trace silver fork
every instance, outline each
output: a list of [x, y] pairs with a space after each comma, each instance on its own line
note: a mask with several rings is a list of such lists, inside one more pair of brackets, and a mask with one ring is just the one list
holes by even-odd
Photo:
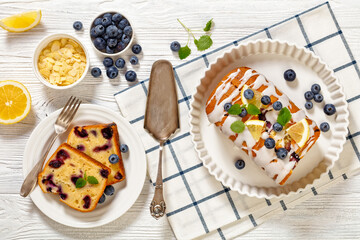
[[54, 125], [56, 133], [42, 158], [38, 162], [27, 176], [24, 181], [21, 188], [20, 193], [21, 197], [27, 197], [32, 191], [35, 187], [37, 183], [38, 178], [37, 177], [40, 171], [42, 170], [43, 164], [51, 148], [58, 136], [66, 131], [73, 119], [81, 103], [81, 101], [75, 97], [71, 96], [63, 109], [56, 120]]

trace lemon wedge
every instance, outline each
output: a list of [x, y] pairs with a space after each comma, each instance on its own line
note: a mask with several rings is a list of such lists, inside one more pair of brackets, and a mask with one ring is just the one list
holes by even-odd
[[245, 98], [244, 93], [249, 87], [248, 85], [244, 85], [242, 89], [240, 95], [241, 93], [241, 99], [243, 104], [252, 104], [259, 108], [259, 110], [262, 106], [261, 100], [262, 94], [259, 92], [253, 89], [252, 89], [254, 93], [254, 97], [253, 98], [249, 100]]
[[299, 147], [303, 147], [307, 141], [309, 137], [310, 133], [310, 129], [307, 121], [305, 118], [300, 121], [286, 129], [286, 131], [289, 135], [299, 146]]
[[19, 82], [10, 80], [0, 81], [0, 124], [13, 124], [18, 122], [24, 119], [28, 114], [30, 110], [31, 106], [31, 97], [28, 91], [24, 85]]
[[0, 27], [10, 32], [24, 32], [29, 30], [33, 28], [38, 25], [42, 17], [41, 10], [36, 10], [38, 11], [34, 11], [26, 12], [8, 17], [0, 20]]
[[265, 125], [265, 121], [259, 120], [249, 120], [245, 122], [245, 126], [247, 126], [247, 127], [255, 141], [258, 141], [260, 138], [263, 131]]

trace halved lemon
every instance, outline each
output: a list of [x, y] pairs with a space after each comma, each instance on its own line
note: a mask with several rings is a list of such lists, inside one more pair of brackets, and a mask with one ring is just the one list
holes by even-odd
[[41, 10], [37, 10], [37, 11], [24, 12], [24, 13], [14, 15], [0, 20], [0, 27], [10, 32], [24, 32], [29, 30], [33, 28], [38, 25], [42, 17]]
[[0, 81], [0, 124], [11, 124], [16, 123], [24, 119], [28, 114], [30, 110], [31, 106], [31, 97], [28, 91], [24, 85], [19, 82], [10, 80]]
[[299, 146], [299, 147], [303, 147], [307, 141], [309, 137], [310, 133], [310, 129], [307, 121], [304, 117], [304, 119], [300, 121], [286, 129], [286, 131], [290, 136]]
[[242, 89], [240, 95], [241, 93], [241, 99], [244, 105], [245, 104], [250, 104], [250, 103], [254, 105], [260, 109], [262, 106], [261, 100], [262, 94], [259, 92], [253, 89], [252, 89], [254, 93], [254, 97], [253, 98], [249, 100], [245, 98], [244, 94], [245, 90], [249, 89], [249, 87], [248, 85], [244, 85]]
[[250, 132], [255, 141], [258, 141], [260, 138], [263, 131], [263, 129], [265, 125], [265, 121], [259, 120], [249, 120], [245, 122], [245, 124]]

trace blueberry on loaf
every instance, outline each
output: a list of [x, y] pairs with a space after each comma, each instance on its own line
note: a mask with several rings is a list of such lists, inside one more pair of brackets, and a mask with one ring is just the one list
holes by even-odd
[[[92, 211], [96, 206], [103, 193], [108, 181], [108, 176], [112, 171], [107, 167], [76, 149], [65, 143], [62, 143], [47, 162], [42, 172], [39, 173], [38, 178], [38, 184], [44, 193], [60, 194], [60, 200], [72, 208], [79, 211], [86, 212]], [[78, 180], [80, 178], [85, 181], [80, 185]]]

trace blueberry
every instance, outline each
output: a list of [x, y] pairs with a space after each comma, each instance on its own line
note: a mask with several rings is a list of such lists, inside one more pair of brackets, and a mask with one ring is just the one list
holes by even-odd
[[125, 73], [125, 77], [127, 81], [133, 82], [135, 81], [137, 76], [135, 72], [131, 70], [130, 70]]
[[330, 127], [330, 125], [326, 122], [324, 122], [320, 124], [320, 129], [322, 132], [326, 132], [329, 131]]
[[313, 92], [309, 91], [308, 91], [306, 92], [305, 92], [304, 96], [306, 100], [311, 100], [315, 97], [314, 96]]
[[332, 104], [327, 104], [324, 106], [324, 110], [325, 114], [329, 115], [333, 115], [336, 111], [336, 109], [334, 105]]
[[113, 48], [117, 46], [117, 39], [111, 38], [107, 40], [107, 46], [110, 46], [108, 47]]
[[118, 43], [115, 49], [116, 49], [117, 52], [120, 52], [125, 49], [126, 45], [126, 44], [120, 41], [118, 41]]
[[118, 13], [114, 14], [112, 17], [112, 21], [116, 23], [120, 22], [122, 18], [122, 15]]
[[122, 58], [118, 58], [115, 62], [115, 66], [120, 69], [124, 68], [125, 64], [125, 60]]
[[129, 24], [128, 20], [124, 18], [125, 19], [123, 19], [119, 22], [118, 26], [120, 29], [124, 29], [125, 27], [129, 25]]
[[110, 196], [114, 194], [115, 190], [113, 186], [112, 185], [108, 185], [108, 187], [107, 185], [104, 191], [105, 195]]
[[116, 67], [112, 66], [108, 68], [106, 72], [107, 76], [111, 79], [113, 79], [117, 77], [118, 75], [118, 69]]
[[105, 31], [105, 27], [102, 25], [97, 25], [95, 28], [95, 33], [99, 36], [103, 35]]
[[106, 42], [103, 38], [97, 37], [93, 42], [94, 46], [99, 50], [104, 50], [106, 47]]
[[110, 38], [115, 38], [117, 36], [118, 32], [118, 28], [116, 26], [112, 25], [108, 26], [106, 29], [106, 33], [109, 37]]
[[96, 18], [94, 22], [95, 27], [96, 26], [102, 24], [102, 18]]
[[240, 170], [244, 168], [245, 167], [245, 163], [244, 160], [240, 159], [241, 160], [237, 160], [235, 163], [235, 167]]
[[111, 17], [103, 15], [105, 16], [102, 18], [102, 24], [105, 28], [106, 27], [112, 24]]
[[313, 108], [313, 103], [311, 101], [307, 101], [305, 104], [305, 108], [309, 110]]
[[127, 145], [125, 144], [121, 144], [120, 146], [120, 150], [123, 154], [124, 153], [128, 152], [129, 149]]
[[91, 37], [95, 37], [94, 38], [98, 36], [97, 32], [96, 31], [94, 26], [92, 29], [91, 27], [90, 33]]
[[131, 56], [130, 61], [131, 64], [134, 65], [138, 64], [138, 58], [135, 56]]
[[274, 110], [279, 111], [282, 109], [282, 103], [279, 101], [277, 101], [273, 103], [273, 106]]
[[105, 17], [109, 17], [111, 19], [112, 18], [112, 14], [110, 13], [106, 13], [102, 16]]
[[252, 89], [246, 89], [244, 92], [244, 97], [249, 100], [253, 99], [254, 95], [254, 93]]
[[315, 94], [319, 93], [321, 89], [320, 85], [318, 84], [313, 84], [311, 87], [311, 91]]
[[281, 159], [285, 159], [288, 153], [288, 151], [284, 148], [279, 148], [276, 152], [277, 157]]
[[124, 33], [125, 34], [130, 37], [132, 36], [132, 33], [133, 31], [131, 26], [126, 26], [123, 31]]
[[106, 53], [111, 54], [115, 53], [114, 52], [114, 48], [112, 48], [108, 46], [106, 46]]
[[82, 22], [78, 21], [75, 21], [73, 24], [73, 28], [78, 31], [82, 29], [83, 25]]
[[109, 157], [109, 162], [112, 164], [118, 163], [119, 161], [119, 156], [115, 154], [111, 154]]
[[103, 65], [107, 68], [113, 66], [114, 63], [112, 58], [108, 57], [105, 57], [103, 61]]
[[231, 108], [232, 104], [230, 103], [225, 103], [224, 106], [224, 110], [227, 111]]
[[238, 115], [241, 117], [245, 117], [247, 115], [247, 111], [245, 107], [244, 106], [241, 110], [241, 113]]
[[284, 72], [284, 77], [286, 81], [294, 81], [296, 77], [296, 73], [293, 71], [295, 70], [289, 69]]
[[273, 124], [273, 128], [275, 132], [279, 132], [282, 131], [283, 127], [280, 123], [277, 122]]
[[110, 37], [106, 34], [104, 34], [103, 37], [106, 42], [109, 38]]
[[266, 139], [264, 144], [267, 149], [271, 149], [275, 147], [275, 140], [272, 138], [268, 138]]
[[319, 103], [323, 101], [323, 95], [319, 93], [317, 94], [315, 94], [314, 97], [314, 101]]
[[100, 198], [98, 202], [100, 204], [102, 204], [105, 200], [106, 198], [105, 194], [103, 194]]
[[170, 49], [175, 52], [178, 52], [181, 47], [180, 43], [177, 41], [173, 41], [170, 45]]
[[130, 41], [130, 37], [124, 34], [123, 34], [121, 39], [124, 44], [128, 44]]
[[132, 46], [132, 52], [135, 54], [139, 54], [141, 52], [142, 48], [139, 44], [136, 44]]
[[261, 103], [265, 105], [269, 105], [271, 102], [271, 98], [269, 96], [265, 95], [263, 97], [262, 95], [261, 102]]
[[102, 73], [100, 68], [96, 67], [95, 67], [91, 69], [91, 73], [93, 77], [99, 77], [101, 74]]

